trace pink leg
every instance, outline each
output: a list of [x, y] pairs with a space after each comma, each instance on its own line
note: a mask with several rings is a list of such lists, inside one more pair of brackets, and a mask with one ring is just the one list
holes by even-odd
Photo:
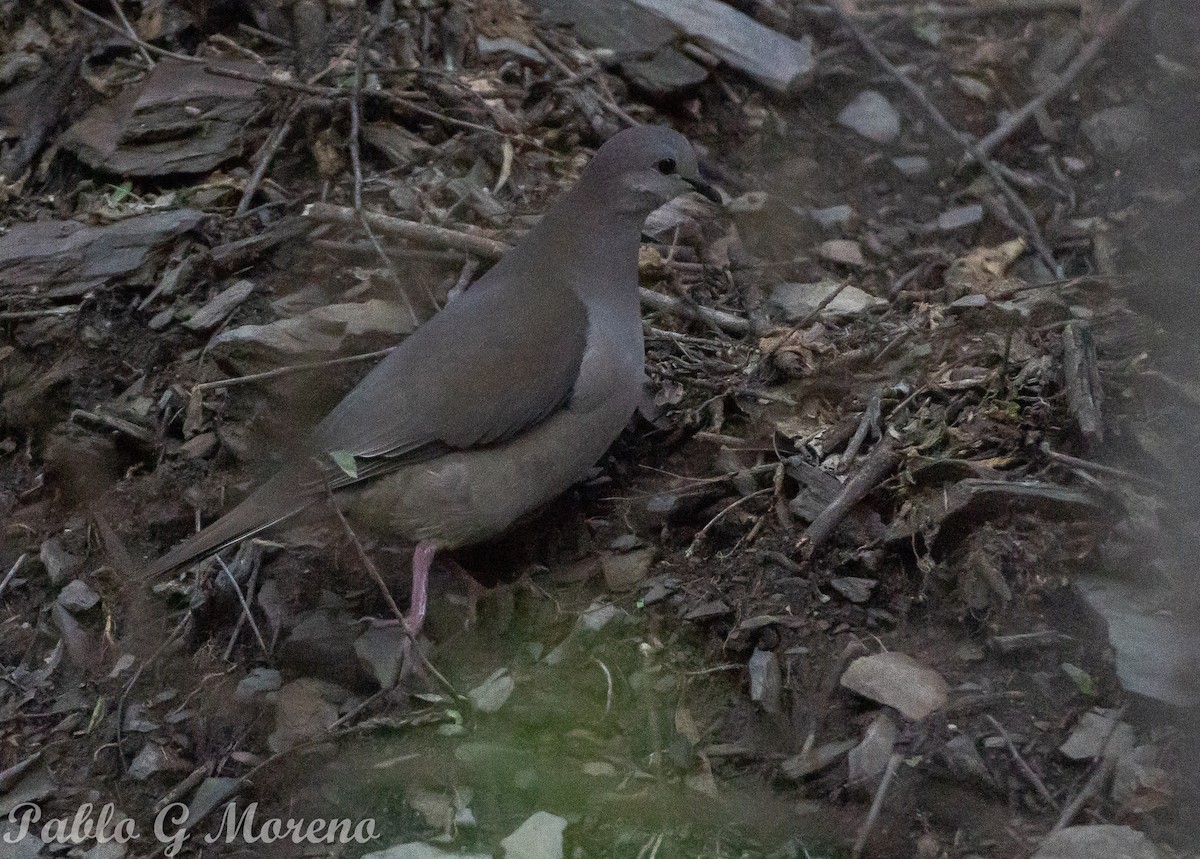
[[438, 547], [431, 541], [423, 540], [418, 543], [414, 550], [412, 576], [412, 590], [409, 610], [404, 620], [410, 634], [414, 639], [420, 634], [426, 614], [428, 595], [428, 581], [431, 565]]

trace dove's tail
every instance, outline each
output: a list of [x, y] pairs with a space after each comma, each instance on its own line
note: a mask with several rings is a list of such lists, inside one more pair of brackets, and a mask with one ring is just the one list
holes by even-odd
[[285, 470], [266, 482], [232, 510], [151, 564], [144, 572], [143, 579], [151, 578], [213, 553], [266, 529], [302, 511], [318, 496], [298, 489], [299, 482], [295, 473]]

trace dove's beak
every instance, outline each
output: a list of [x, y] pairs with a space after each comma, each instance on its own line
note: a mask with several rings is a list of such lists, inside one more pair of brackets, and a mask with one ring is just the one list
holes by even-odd
[[691, 178], [683, 177], [685, 182], [695, 191], [719, 206], [723, 204], [722, 198], [719, 192], [711, 185], [699, 178]]

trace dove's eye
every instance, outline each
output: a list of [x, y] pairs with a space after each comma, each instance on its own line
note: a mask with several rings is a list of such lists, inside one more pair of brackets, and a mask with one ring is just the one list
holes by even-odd
[[662, 158], [656, 165], [659, 172], [664, 175], [670, 175], [676, 172], [677, 165], [675, 160], [671, 158]]

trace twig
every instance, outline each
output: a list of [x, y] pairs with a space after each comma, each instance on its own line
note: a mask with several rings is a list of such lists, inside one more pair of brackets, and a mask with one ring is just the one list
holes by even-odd
[[22, 553], [16, 560], [13, 565], [0, 583], [0, 597], [2, 597], [10, 582], [26, 561], [28, 557], [27, 553]]
[[1043, 441], [1041, 445], [1042, 452], [1051, 459], [1068, 466], [1109, 476], [1124, 480], [1154, 489], [1162, 489], [1162, 482], [1121, 468], [1090, 461], [1053, 450], [1047, 441]]
[[[363, 181], [361, 164], [360, 143], [362, 84], [364, 61], [368, 45], [363, 39], [362, 28], [365, 0], [356, 0], [354, 16], [354, 32], [358, 43], [355, 53], [355, 62], [350, 103], [351, 123], [349, 146], [354, 183], [353, 190], [354, 209], [362, 211], [362, 185]], [[385, 7], [381, 4], [380, 11], [381, 16]], [[376, 32], [373, 26], [372, 35]]]
[[61, 0], [67, 7], [103, 26], [130, 42], [144, 52], [148, 52], [159, 56], [171, 58], [190, 63], [204, 63], [210, 61], [204, 59], [177, 53], [157, 47], [141, 39], [99, 15], [83, 7], [73, 0]]
[[260, 381], [296, 372], [319, 369], [337, 365], [381, 358], [390, 353], [396, 347], [391, 347], [386, 349], [323, 361], [285, 366], [253, 374], [197, 384], [191, 389], [196, 392], [205, 392], [211, 390], [226, 388], [248, 383]]
[[1006, 744], [1011, 755], [1024, 776], [1050, 806], [1056, 810], [1060, 808], [1059, 804], [1050, 793], [1041, 778], [1035, 773], [1016, 748], [1009, 735], [1002, 725], [991, 714], [985, 714], [985, 718], [989, 721], [1000, 734]]
[[145, 46], [141, 44], [135, 31], [122, 9], [118, 0], [110, 0], [111, 5], [122, 25], [126, 33], [135, 43], [140, 53], [149, 67], [153, 68], [155, 64]]
[[[270, 660], [270, 651], [252, 614], [251, 609], [241, 588], [227, 565], [219, 556], [215, 556], [236, 594], [243, 611], [243, 615], [248, 621], [266, 659]], [[230, 643], [231, 648], [240, 625], [235, 631]], [[257, 564], [253, 574], [257, 575]]]
[[849, 286], [849, 280], [844, 281], [828, 294], [804, 317], [799, 322], [792, 326], [794, 331], [800, 331], [806, 328]]
[[79, 305], [70, 305], [36, 310], [10, 311], [0, 312], [0, 321], [18, 320], [57, 316], [66, 316], [80, 311]]
[[1042, 109], [1055, 97], [1070, 85], [1095, 58], [1116, 33], [1125, 20], [1147, 0], [1125, 0], [1122, 4], [1093, 38], [1081, 48], [1077, 55], [1050, 86], [1024, 105], [1006, 117], [994, 130], [983, 137], [975, 147], [982, 153], [989, 153], [1008, 138], [1032, 116]]
[[[861, 26], [838, 5], [838, 0], [824, 0], [839, 22], [848, 29], [877, 64], [900, 83], [904, 88], [926, 111], [936, 124], [953, 140], [969, 152], [989, 176], [1008, 202], [1016, 209], [1024, 223], [1028, 240], [1050, 269], [1057, 274], [1059, 268], [1045, 240], [1035, 217], [1015, 190], [1009, 185], [997, 164], [969, 137], [957, 129], [936, 106], [922, 88], [888, 59]], [[1141, 2], [1141, 0], [1127, 0], [1127, 2]]]
[[851, 856], [855, 859], [861, 857], [870, 833], [878, 819], [888, 790], [896, 772], [904, 757], [901, 753], [894, 752], [890, 756], [880, 783], [875, 793], [866, 819], [861, 826], [852, 849]]
[[258, 155], [253, 173], [244, 187], [242, 196], [235, 211], [235, 217], [240, 217], [246, 214], [249, 209], [252, 199], [263, 179], [266, 171], [278, 150], [290, 132], [293, 121], [299, 113], [301, 106], [301, 100], [295, 98], [282, 124], [277, 127]]
[[695, 536], [685, 552], [685, 557], [689, 558], [693, 556], [713, 526], [728, 513], [745, 503], [761, 495], [774, 492], [774, 487], [768, 487], [753, 492], [736, 500], [723, 508], [711, 518]]
[[831, 537], [837, 527], [859, 501], [860, 501], [899, 465], [901, 457], [892, 440], [886, 436], [869, 455], [858, 472], [848, 479], [837, 496], [811, 523], [799, 542], [811, 556]]
[[[852, 13], [855, 19], [867, 24], [902, 18], [929, 18], [947, 20], [1054, 12], [1080, 12], [1081, 0], [992, 0], [992, 2], [955, 5], [936, 2], [926, 3], [905, 3], [895, 8], [865, 10]], [[822, 6], [809, 4], [803, 11], [820, 16], [829, 16], [829, 10]]]
[[[499, 259], [510, 247], [504, 242], [439, 226], [425, 224], [366, 211], [359, 213], [352, 208], [322, 203], [311, 203], [306, 206], [302, 215], [324, 223], [331, 223], [347, 226], [360, 226], [360, 219], [382, 234], [437, 247], [455, 250], [493, 260]], [[744, 335], [750, 332], [749, 320], [723, 311], [691, 304], [677, 298], [669, 297], [645, 288], [639, 288], [641, 303], [645, 307], [712, 324], [732, 334]]]
[[1080, 791], [1063, 810], [1050, 834], [1057, 832], [1069, 825], [1087, 801], [1102, 789], [1105, 782], [1118, 762], [1116, 756], [1107, 754], [1108, 747], [1128, 707], [1126, 703], [1112, 717], [1111, 723], [1097, 754], [1098, 761], [1095, 769]]

